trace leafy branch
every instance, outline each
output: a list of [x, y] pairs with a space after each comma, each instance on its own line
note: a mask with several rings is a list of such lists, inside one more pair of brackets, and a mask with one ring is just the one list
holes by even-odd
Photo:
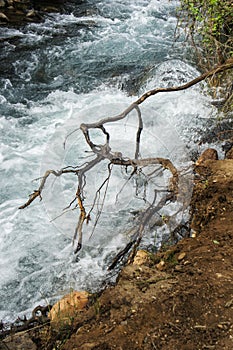
[[198, 35], [198, 41], [200, 36], [202, 41], [201, 55], [199, 64], [203, 63], [206, 60], [205, 66], [210, 67], [217, 63], [221, 64], [233, 56], [233, 27], [232, 23], [233, 13], [232, 1], [230, 0], [185, 0], [181, 0], [179, 15], [179, 21], [181, 26], [184, 24], [188, 29], [188, 37], [191, 37], [192, 41], [197, 50], [195, 40]]

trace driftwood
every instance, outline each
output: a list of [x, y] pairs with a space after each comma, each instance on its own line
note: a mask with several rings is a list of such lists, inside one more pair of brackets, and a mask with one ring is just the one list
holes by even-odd
[[[233, 69], [233, 61], [231, 60], [223, 64], [218, 66], [183, 85], [179, 86], [164, 88], [157, 88], [149, 91], [144, 94], [121, 113], [115, 116], [102, 118], [98, 121], [89, 124], [83, 123], [75, 130], [71, 133], [81, 130], [95, 158], [78, 167], [73, 167], [69, 166], [58, 171], [51, 170], [47, 170], [41, 180], [39, 188], [32, 193], [26, 203], [18, 208], [23, 209], [30, 205], [38, 196], [42, 200], [42, 192], [49, 176], [53, 175], [57, 177], [70, 173], [76, 175], [78, 179], [77, 189], [74, 198], [69, 205], [70, 207], [75, 204], [79, 209], [80, 213], [74, 234], [73, 243], [77, 242], [74, 249], [75, 254], [82, 248], [82, 235], [84, 222], [88, 223], [93, 210], [97, 202], [100, 192], [108, 183], [111, 176], [112, 166], [130, 167], [132, 169], [130, 177], [134, 176], [140, 169], [153, 165], [160, 165], [162, 169], [168, 169], [171, 174], [171, 179], [167, 194], [159, 204], [155, 205], [156, 191], [153, 202], [148, 207], [139, 225], [132, 236], [128, 244], [116, 257], [109, 268], [113, 268], [124, 256], [133, 247], [137, 247], [140, 242], [145, 226], [149, 218], [161, 209], [167, 202], [176, 200], [178, 191], [179, 172], [169, 159], [159, 158], [146, 158], [142, 159], [139, 157], [140, 151], [140, 139], [143, 128], [143, 120], [139, 106], [148, 98], [159, 93], [172, 92], [184, 90], [204, 80], [229, 69]], [[110, 145], [111, 136], [106, 129], [104, 125], [122, 120], [134, 110], [137, 112], [138, 126], [135, 142], [135, 151], [134, 158], [130, 159], [126, 157], [120, 152], [112, 152]], [[86, 183], [86, 173], [99, 163], [108, 160], [108, 174], [100, 187], [97, 191], [91, 208], [88, 212], [84, 204], [84, 190]], [[92, 140], [89, 131], [92, 129], [100, 129], [105, 137], [105, 143], [100, 145], [95, 144]], [[102, 212], [101, 211], [96, 216], [95, 227]]]

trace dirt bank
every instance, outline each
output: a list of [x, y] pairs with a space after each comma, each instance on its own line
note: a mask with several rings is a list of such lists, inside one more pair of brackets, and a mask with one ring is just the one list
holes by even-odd
[[147, 262], [140, 266], [136, 265], [129, 265], [122, 272], [116, 287], [106, 290], [99, 299], [97, 310], [93, 307], [77, 321], [82, 325], [65, 344], [63, 349], [102, 349], [167, 349], [195, 350], [200, 349], [233, 349], [233, 286], [232, 282], [233, 272], [233, 203], [232, 199], [233, 183], [233, 159], [224, 161], [207, 161], [197, 168], [197, 179], [192, 204], [193, 211], [192, 228], [196, 233], [196, 237], [184, 239], [171, 249], [161, 253], [156, 257], [150, 256]]
[[[184, 239], [175, 246], [155, 255], [148, 255], [144, 262], [126, 266], [120, 274], [117, 285], [107, 289], [99, 296], [93, 297], [89, 305], [85, 311], [79, 312], [73, 320], [72, 328], [52, 328], [48, 326], [27, 332], [35, 349], [92, 350], [116, 349], [127, 350], [145, 349], [170, 350], [186, 350], [209, 349], [222, 350], [233, 349], [233, 244], [233, 159], [227, 160], [208, 160], [196, 168], [195, 188], [192, 201], [192, 237]], [[11, 349], [22, 349], [14, 347], [9, 337], [5, 344]]]

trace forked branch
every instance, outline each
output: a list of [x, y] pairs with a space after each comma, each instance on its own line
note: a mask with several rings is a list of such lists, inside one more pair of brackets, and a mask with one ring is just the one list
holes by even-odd
[[[92, 212], [98, 201], [97, 199], [100, 195], [101, 190], [105, 187], [105, 191], [103, 201], [97, 214], [95, 223], [97, 223], [102, 211], [112, 169], [113, 166], [129, 167], [133, 169], [130, 175], [130, 179], [135, 175], [143, 168], [160, 165], [164, 169], [168, 169], [171, 174], [171, 179], [166, 196], [155, 205], [156, 193], [155, 191], [154, 199], [143, 214], [142, 218], [130, 241], [127, 245], [116, 257], [110, 267], [113, 268], [132, 247], [136, 247], [140, 242], [144, 228], [149, 219], [156, 213], [169, 201], [174, 201], [178, 192], [179, 178], [179, 172], [169, 159], [156, 157], [148, 158], [140, 158], [140, 150], [141, 134], [143, 130], [143, 122], [141, 112], [139, 106], [149, 97], [162, 92], [172, 92], [184, 90], [202, 81], [226, 70], [233, 68], [233, 59], [221, 65], [220, 65], [185, 84], [176, 87], [158, 88], [149, 91], [144, 94], [129, 106], [121, 113], [112, 117], [105, 117], [93, 123], [82, 123], [79, 128], [74, 131], [81, 130], [87, 143], [91, 149], [92, 153], [96, 157], [77, 167], [73, 167], [69, 166], [58, 171], [50, 170], [46, 171], [41, 180], [39, 188], [32, 193], [26, 203], [18, 208], [23, 209], [30, 205], [38, 196], [42, 200], [42, 195], [47, 179], [51, 174], [58, 177], [68, 173], [72, 173], [78, 178], [75, 199], [70, 203], [70, 207], [75, 201], [80, 210], [77, 226], [76, 225], [73, 241], [75, 245], [76, 238], [78, 240], [73, 252], [77, 253], [82, 247], [82, 243], [83, 225], [85, 221], [88, 223]], [[106, 124], [112, 123], [125, 119], [133, 110], [137, 111], [138, 125], [135, 141], [135, 151], [134, 158], [130, 158], [120, 152], [112, 152], [110, 144], [111, 136], [106, 128]], [[104, 161], [108, 163], [108, 174], [105, 178], [95, 194], [91, 209], [87, 214], [84, 203], [84, 197], [83, 192], [86, 185], [86, 174], [98, 164]], [[89, 131], [92, 129], [97, 129], [101, 130], [105, 137], [105, 143], [101, 144], [97, 144], [91, 139]]]

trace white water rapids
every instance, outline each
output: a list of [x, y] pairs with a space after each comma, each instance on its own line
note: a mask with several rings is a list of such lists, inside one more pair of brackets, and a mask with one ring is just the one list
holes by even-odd
[[[121, 112], [144, 92], [155, 87], [179, 85], [196, 77], [199, 73], [190, 60], [182, 38], [174, 44], [174, 31], [176, 26], [175, 1], [140, 0], [96, 1], [87, 1], [85, 16], [78, 16], [77, 8], [73, 14], [48, 15], [44, 23], [27, 25], [18, 29], [0, 28], [1, 61], [0, 80], [0, 131], [1, 135], [0, 154], [1, 189], [0, 204], [0, 320], [12, 321], [19, 315], [28, 314], [37, 305], [53, 302], [73, 288], [97, 291], [108, 277], [107, 266], [116, 253], [128, 242], [127, 232], [132, 228], [134, 220], [132, 212], [146, 207], [144, 201], [135, 196], [134, 183], [126, 182], [128, 176], [120, 168], [113, 171], [102, 215], [94, 233], [90, 238], [90, 228], [85, 227], [83, 248], [79, 255], [79, 262], [74, 261], [72, 239], [78, 216], [78, 209], [59, 216], [72, 199], [76, 189], [77, 177], [69, 175], [49, 182], [44, 192], [42, 203], [38, 199], [29, 207], [21, 211], [17, 208], [26, 201], [28, 195], [38, 188], [38, 181], [31, 181], [40, 177], [46, 169], [56, 169], [69, 165], [77, 166], [89, 160], [89, 149], [81, 133], [77, 131], [68, 138], [65, 151], [62, 144], [67, 134], [84, 122], [96, 121], [103, 117], [116, 115]], [[186, 91], [157, 95], [146, 100], [141, 107], [144, 126], [141, 142], [141, 156], [146, 157], [168, 157], [180, 169], [188, 169], [190, 162], [189, 150], [194, 149], [200, 130], [205, 131], [206, 121], [214, 114], [208, 97], [203, 95], [198, 85]], [[109, 125], [108, 130], [112, 136], [112, 149], [132, 157], [137, 124], [136, 115], [134, 111], [125, 121]], [[101, 164], [87, 176], [86, 197], [86, 207], [90, 207], [93, 194], [106, 176], [106, 167]], [[150, 231], [144, 239], [144, 244], [159, 246], [166, 230], [162, 226]], [[173, 215], [178, 209], [172, 203], [160, 213], [165, 216]], [[187, 210], [181, 211], [176, 218], [177, 224], [187, 219]], [[163, 186], [167, 174], [159, 176], [154, 186]], [[100, 143], [102, 136], [97, 132], [92, 135]], [[146, 197], [150, 202], [150, 188], [149, 184]], [[122, 191], [122, 178], [126, 184]]]

